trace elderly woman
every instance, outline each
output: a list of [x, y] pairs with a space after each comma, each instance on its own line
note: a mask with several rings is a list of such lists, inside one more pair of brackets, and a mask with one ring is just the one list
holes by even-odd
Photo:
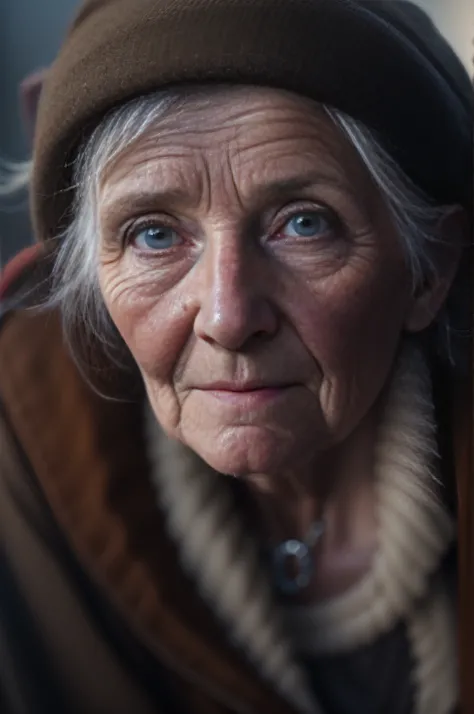
[[[407, 2], [367, 0], [86, 0], [48, 77], [40, 106], [33, 165], [32, 204], [39, 249], [11, 267], [3, 286], [3, 320], [0, 334], [2, 614], [0, 636], [2, 712], [94, 714], [449, 714], [472, 711], [472, 620], [461, 619], [461, 663], [458, 667], [456, 585], [459, 581], [462, 608], [469, 598], [467, 497], [470, 477], [468, 341], [466, 335], [471, 177], [472, 90], [460, 62], [425, 15]], [[456, 534], [463, 529], [464, 546], [457, 560]]]

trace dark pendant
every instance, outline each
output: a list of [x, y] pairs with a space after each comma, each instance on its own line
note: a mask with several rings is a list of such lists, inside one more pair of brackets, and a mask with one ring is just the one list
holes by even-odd
[[[273, 565], [275, 584], [282, 593], [286, 595], [294, 595], [298, 593], [309, 585], [311, 581], [313, 568], [311, 553], [307, 545], [301, 541], [294, 539], [290, 539], [282, 543], [273, 550]], [[296, 571], [294, 576], [289, 575], [289, 566], [294, 566]]]

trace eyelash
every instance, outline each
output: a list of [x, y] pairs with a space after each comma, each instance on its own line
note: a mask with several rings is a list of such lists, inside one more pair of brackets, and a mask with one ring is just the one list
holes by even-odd
[[[299, 204], [291, 203], [278, 212], [278, 220], [273, 219], [271, 228], [266, 235], [266, 240], [271, 240], [280, 233], [288, 222], [299, 214], [306, 213], [318, 213], [327, 221], [332, 231], [339, 233], [346, 232], [347, 225], [335, 210], [323, 204], [297, 203]], [[129, 247], [140, 232], [145, 230], [158, 224], [175, 231], [182, 238], [184, 233], [173, 226], [173, 222], [169, 217], [157, 216], [151, 216], [147, 218], [139, 219], [125, 227], [122, 233], [121, 242], [124, 248]], [[164, 249], [160, 252], [164, 253], [171, 249]]]
[[122, 233], [121, 240], [122, 243], [125, 248], [132, 244], [133, 240], [137, 237], [140, 232], [158, 225], [174, 230], [178, 235], [182, 234], [172, 225], [172, 221], [161, 216], [152, 216], [143, 219], [139, 219], [126, 226]]
[[331, 230], [337, 232], [341, 233], [346, 227], [345, 223], [336, 211], [323, 204], [297, 203], [299, 204], [292, 203], [278, 212], [277, 228], [270, 231], [269, 235], [270, 239], [274, 236], [279, 234], [290, 220], [300, 214], [309, 213], [313, 213], [321, 215], [327, 222]]

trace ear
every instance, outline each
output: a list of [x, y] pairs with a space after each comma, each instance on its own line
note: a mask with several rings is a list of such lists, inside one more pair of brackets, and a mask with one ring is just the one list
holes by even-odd
[[415, 289], [405, 323], [405, 329], [411, 332], [420, 332], [429, 326], [435, 319], [446, 300], [450, 289], [457, 272], [463, 249], [468, 244], [469, 236], [469, 222], [467, 211], [460, 206], [453, 206], [446, 210], [436, 227], [436, 239], [430, 247], [430, 255], [435, 269], [432, 275], [428, 277]]

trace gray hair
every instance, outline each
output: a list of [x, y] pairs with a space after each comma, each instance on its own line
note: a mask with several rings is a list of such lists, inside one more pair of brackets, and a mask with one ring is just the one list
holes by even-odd
[[[98, 193], [100, 178], [113, 160], [171, 110], [178, 112], [183, 110], [189, 97], [189, 89], [179, 88], [155, 93], [137, 98], [111, 111], [102, 121], [79, 149], [73, 164], [73, 181], [74, 201], [71, 221], [59, 238], [52, 280], [52, 288], [46, 307], [60, 307], [66, 335], [70, 336], [78, 325], [88, 328], [90, 335], [99, 339], [106, 348], [113, 348], [116, 335], [100, 292], [97, 257], [99, 229], [98, 224]], [[323, 107], [349, 140], [359, 155], [386, 203], [401, 241], [407, 263], [411, 273], [413, 289], [433, 274], [435, 269], [431, 256], [430, 244], [438, 240], [436, 224], [449, 208], [435, 205], [419, 190], [388, 153], [373, 132], [362, 123], [331, 107]], [[444, 353], [449, 350], [449, 323], [445, 317], [440, 320]], [[207, 99], [215, 89], [194, 88], [191, 92]]]
[[0, 198], [10, 196], [23, 190], [29, 183], [32, 167], [32, 161], [28, 160], [17, 162], [8, 161], [0, 158]]

